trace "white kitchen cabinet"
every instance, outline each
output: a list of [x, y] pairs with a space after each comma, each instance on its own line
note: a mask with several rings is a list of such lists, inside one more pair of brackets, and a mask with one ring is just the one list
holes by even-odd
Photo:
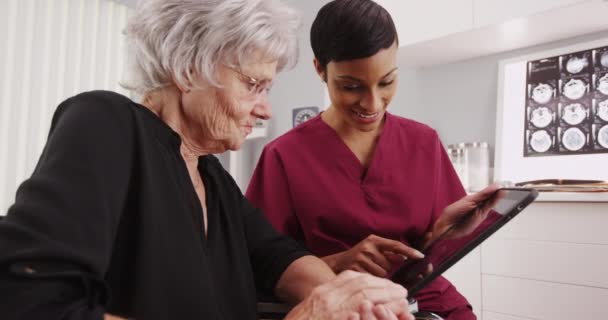
[[528, 0], [473, 0], [473, 18], [474, 20], [473, 27], [476, 28], [502, 23], [515, 18], [522, 18], [546, 11], [591, 1], [592, 0], [536, 0], [532, 1]]
[[[484, 274], [482, 278], [484, 296], [483, 301], [483, 310], [525, 319], [546, 320], [598, 319], [608, 319], [605, 303], [608, 299], [608, 290], [599, 288], [541, 281], [530, 279], [526, 279]], [[571, 272], [585, 272], [578, 269]], [[493, 320], [484, 318], [483, 320]]]
[[[248, 181], [245, 180], [243, 169], [244, 162], [243, 161], [244, 154], [242, 150], [238, 150], [234, 151], [227, 151], [221, 154], [217, 155], [218, 158], [223, 167], [227, 170], [236, 182], [239, 187], [244, 191], [247, 186]], [[252, 132], [247, 136], [245, 144], [249, 141], [255, 139], [263, 138], [267, 136], [267, 128], [263, 127], [259, 127], [257, 128], [253, 128]]]
[[[608, 234], [604, 231], [608, 223], [608, 196], [604, 194], [596, 194], [598, 202], [549, 202], [539, 201], [534, 203], [511, 222], [485, 242], [482, 246], [481, 258], [482, 308], [484, 312], [528, 319], [548, 319], [555, 320], [578, 319], [608, 319], [608, 312], [603, 304], [608, 300], [608, 278], [605, 273], [608, 268]], [[486, 320], [502, 319], [494, 315]]]
[[500, 0], [432, 0], [419, 2], [394, 0], [379, 1], [393, 15], [401, 42], [400, 65], [417, 68], [448, 64], [454, 62], [547, 43], [606, 30], [606, 17], [608, 13], [608, 1], [596, 0], [517, 0], [510, 1]]
[[[238, 150], [234, 151], [228, 151], [229, 155], [229, 159], [228, 170], [229, 172], [238, 183], [240, 182], [240, 175], [239, 169], [242, 165], [240, 158], [241, 152]], [[254, 128], [251, 133], [246, 139], [249, 140], [266, 137], [267, 128]]]
[[466, 297], [473, 308], [474, 313], [479, 317], [481, 313], [482, 302], [481, 285], [481, 249], [477, 248], [471, 252], [455, 265], [444, 273], [444, 277], [451, 281], [461, 294]]
[[513, 0], [509, 1], [499, 0], [430, 0], [424, 1], [404, 0], [381, 0], [376, 1], [390, 12], [395, 22], [400, 39], [400, 46], [407, 46], [455, 34], [469, 31], [488, 26], [501, 24], [514, 19], [521, 19], [552, 10], [599, 0]]
[[475, 312], [480, 320], [558, 320], [591, 318], [598, 319], [608, 319], [608, 312], [603, 304], [608, 298], [608, 233], [604, 231], [608, 225], [608, 194], [542, 193], [538, 199], [512, 221], [444, 274], [473, 305]]
[[[534, 241], [515, 239], [504, 239], [493, 237], [484, 243], [482, 252], [483, 256], [482, 265], [483, 273], [523, 279], [534, 279], [538, 281], [555, 282], [608, 289], [608, 276], [606, 276], [608, 268], [608, 245], [603, 245], [572, 243], [560, 241]], [[581, 272], [572, 272], [577, 269]]]
[[497, 313], [484, 311], [479, 319], [490, 320], [530, 320], [530, 319], [518, 317]]
[[466, 31], [472, 29], [473, 25], [472, 8], [472, 0], [427, 0], [423, 1], [405, 0], [381, 0], [383, 1], [376, 1], [390, 12], [397, 28], [399, 36], [400, 46], [405, 46], [438, 38], [451, 34]]

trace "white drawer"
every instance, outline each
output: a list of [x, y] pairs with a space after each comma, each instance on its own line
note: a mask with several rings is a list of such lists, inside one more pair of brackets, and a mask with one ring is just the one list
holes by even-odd
[[532, 280], [528, 280], [513, 278], [488, 275], [482, 275], [483, 305], [483, 311], [511, 315], [522, 318], [548, 320], [597, 319], [608, 319], [608, 309], [606, 305], [608, 298], [608, 290], [597, 288], [562, 284]]
[[531, 320], [531, 318], [525, 318], [508, 315], [492, 312], [484, 312], [483, 311], [482, 316], [479, 320]]
[[468, 301], [472, 305], [474, 313], [480, 314], [482, 301], [481, 294], [481, 249], [479, 248], [472, 251], [455, 265], [454, 265], [442, 275], [447, 278]]
[[537, 241], [501, 239], [489, 238], [482, 246], [482, 264], [481, 268], [482, 274], [488, 274], [547, 281], [569, 284], [608, 288], [608, 245], [595, 245]]
[[580, 203], [568, 202], [564, 203], [544, 202], [538, 202], [531, 205], [495, 234], [492, 238], [504, 238], [528, 240], [554, 241], [593, 244], [608, 244], [608, 207], [608, 203]]

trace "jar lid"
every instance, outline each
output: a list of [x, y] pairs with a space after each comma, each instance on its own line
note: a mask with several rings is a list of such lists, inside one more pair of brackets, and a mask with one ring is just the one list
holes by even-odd
[[467, 142], [465, 143], [460, 143], [459, 146], [466, 147], [473, 147], [488, 148], [488, 146], [489, 146], [487, 142]]
[[460, 148], [448, 148], [447, 151], [448, 154], [451, 155], [460, 155], [464, 153], [464, 149]]

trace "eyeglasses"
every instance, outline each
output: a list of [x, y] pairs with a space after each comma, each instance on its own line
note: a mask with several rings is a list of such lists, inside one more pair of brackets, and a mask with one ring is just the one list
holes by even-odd
[[253, 95], [259, 95], [264, 92], [268, 93], [272, 86], [272, 81], [267, 80], [263, 80], [257, 79], [243, 73], [239, 70], [233, 67], [225, 66], [229, 69], [239, 74], [244, 83], [246, 83], [249, 93]]

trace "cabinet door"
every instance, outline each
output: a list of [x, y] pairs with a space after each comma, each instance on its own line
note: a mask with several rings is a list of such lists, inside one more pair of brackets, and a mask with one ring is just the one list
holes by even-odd
[[501, 313], [488, 312], [484, 311], [482, 314], [482, 319], [485, 320], [531, 320], [528, 318], [523, 318], [510, 315], [500, 314]]
[[391, 14], [398, 30], [400, 45], [403, 46], [438, 38], [452, 34], [469, 30], [473, 27], [472, 4], [472, 0], [426, 0], [422, 1], [406, 0], [379, 0], [378, 3], [388, 10]]
[[[567, 284], [554, 282], [549, 282], [484, 274], [482, 278], [483, 302], [484, 317], [486, 312], [513, 316], [515, 320], [521, 318], [526, 319], [559, 320], [608, 319], [608, 314], [605, 305], [608, 300], [608, 290], [600, 288]], [[483, 320], [503, 320], [495, 317], [484, 318]]]
[[608, 220], [608, 203], [560, 202], [535, 202], [511, 222], [482, 244], [481, 261], [484, 320], [511, 320], [507, 315], [512, 316], [512, 320], [525, 319], [545, 319], [558, 320], [581, 319], [608, 319], [605, 303], [608, 299], [608, 279], [605, 275], [608, 268], [608, 235], [605, 231]]
[[536, 0], [532, 1], [528, 0], [473, 0], [473, 15], [475, 28], [501, 23], [516, 18], [523, 18], [538, 13], [567, 6], [590, 1], [591, 0]]
[[482, 301], [481, 292], [481, 252], [480, 247], [472, 251], [456, 264], [446, 271], [444, 275], [472, 305], [474, 313], [480, 318], [481, 316], [481, 305]]

